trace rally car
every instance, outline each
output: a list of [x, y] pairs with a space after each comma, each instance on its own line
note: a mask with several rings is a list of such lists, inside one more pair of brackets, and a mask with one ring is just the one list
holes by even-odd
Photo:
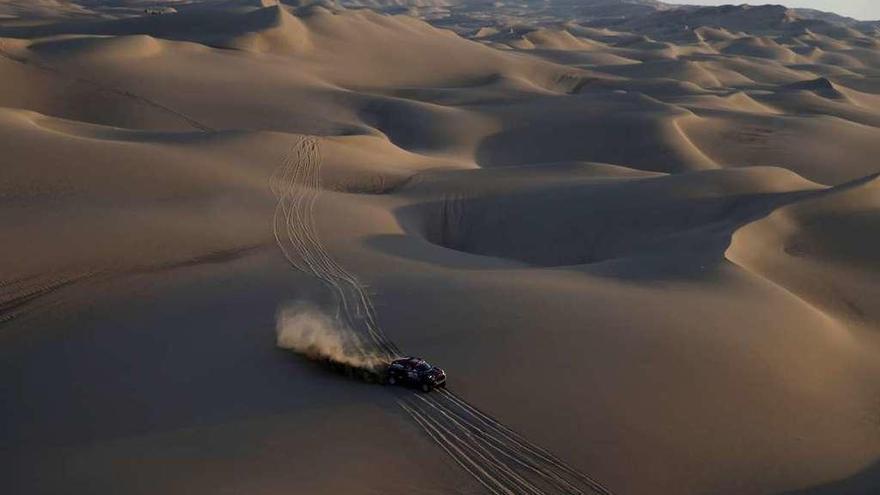
[[389, 364], [386, 372], [385, 382], [389, 385], [404, 385], [418, 388], [424, 392], [429, 392], [434, 389], [440, 387], [445, 387], [446, 383], [446, 373], [441, 369], [431, 365], [421, 358], [413, 357], [406, 357], [404, 358], [396, 359]]

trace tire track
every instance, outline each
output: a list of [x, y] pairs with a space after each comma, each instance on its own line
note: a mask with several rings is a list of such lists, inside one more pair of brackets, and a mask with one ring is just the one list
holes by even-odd
[[320, 166], [321, 159], [318, 139], [310, 137], [305, 137], [298, 140], [283, 160], [282, 164], [270, 181], [270, 186], [278, 200], [273, 221], [273, 231], [276, 241], [287, 259], [294, 267], [319, 279], [331, 290], [337, 303], [337, 316], [362, 339], [371, 345], [370, 353], [387, 360], [399, 356], [401, 351], [380, 330], [376, 320], [375, 309], [364, 285], [330, 256], [317, 231], [314, 212], [317, 199], [321, 189]]
[[[397, 402], [405, 413], [457, 464], [493, 495], [542, 495], [561, 494], [582, 495], [589, 494], [612, 495], [611, 491], [596, 480], [568, 465], [548, 451], [532, 443], [516, 432], [448, 390], [442, 389], [434, 393], [402, 395]], [[278, 200], [273, 219], [273, 235], [284, 256], [294, 268], [317, 278], [332, 292], [336, 302], [336, 315], [356, 337], [371, 346], [363, 351], [386, 360], [400, 356], [401, 352], [382, 331], [377, 322], [375, 309], [365, 286], [330, 255], [319, 234], [315, 218], [315, 209], [322, 186], [320, 174], [321, 160], [319, 139], [312, 137], [302, 137], [294, 144], [270, 179], [270, 188]]]
[[416, 399], [428, 405], [431, 409], [422, 409], [426, 417], [430, 418], [435, 427], [447, 433], [451, 438], [460, 442], [462, 448], [476, 455], [481, 461], [482, 465], [492, 471], [495, 475], [494, 480], [500, 480], [499, 487], [506, 491], [512, 490], [516, 493], [528, 493], [532, 495], [542, 495], [544, 492], [520, 475], [514, 467], [499, 459], [498, 455], [506, 454], [505, 449], [500, 449], [483, 441], [465, 424], [458, 420], [463, 418], [451, 416], [433, 400], [416, 395]]
[[12, 280], [0, 281], [0, 324], [6, 323], [23, 315], [35, 309], [37, 301], [63, 288], [93, 277], [97, 274], [93, 272], [76, 272], [38, 276], [34, 276]]
[[94, 80], [70, 74], [46, 63], [25, 57], [15, 55], [4, 46], [4, 40], [0, 39], [0, 56], [15, 62], [47, 72], [59, 77], [65, 78], [92, 88], [97, 92], [111, 94], [132, 100], [142, 105], [150, 107], [184, 121], [190, 126], [197, 130], [204, 132], [215, 132], [213, 128], [184, 113], [162, 104], [156, 101], [124, 89], [105, 84]]
[[510, 443], [490, 430], [480, 427], [479, 419], [463, 411], [456, 411], [443, 403], [442, 399], [430, 398], [416, 396], [417, 399], [424, 401], [468, 435], [475, 437], [475, 441], [484, 445], [488, 449], [496, 452], [530, 473], [538, 476], [565, 492], [576, 493], [584, 493], [577, 486], [555, 472], [542, 466], [533, 460], [534, 456], [526, 449], [521, 448], [515, 443]]
[[[99, 272], [79, 272], [59, 274], [52, 276], [36, 276], [16, 280], [0, 281], [0, 324], [4, 324], [33, 310], [39, 300], [67, 286], [99, 276]], [[0, 56], [14, 62], [40, 70], [93, 88], [96, 92], [112, 94], [133, 100], [138, 103], [150, 107], [184, 121], [193, 128], [203, 132], [213, 132], [214, 129], [181, 112], [150, 99], [126, 90], [104, 84], [94, 80], [70, 74], [43, 62], [16, 55], [7, 49], [4, 39], [0, 38]]]
[[448, 436], [438, 427], [438, 423], [419, 410], [409, 406], [404, 402], [399, 402], [400, 406], [411, 415], [411, 416], [425, 431], [436, 442], [460, 465], [465, 469], [493, 494], [510, 495], [516, 495], [516, 492], [507, 487], [503, 481], [496, 478], [486, 468], [457, 446], [456, 437]]
[[597, 480], [565, 463], [547, 450], [527, 440], [521, 435], [448, 390], [441, 390], [440, 395], [454, 407], [458, 407], [465, 416], [471, 427], [481, 432], [488, 431], [487, 436], [495, 435], [494, 441], [498, 441], [518, 454], [516, 462], [525, 462], [535, 469], [541, 471], [540, 475], [550, 477], [565, 486], [559, 486], [576, 494], [578, 486], [586, 486], [590, 492], [606, 495], [612, 495], [611, 491]]

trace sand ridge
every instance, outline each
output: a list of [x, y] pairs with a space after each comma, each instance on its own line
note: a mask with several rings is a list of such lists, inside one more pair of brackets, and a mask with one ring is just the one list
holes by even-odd
[[[195, 0], [154, 2], [175, 12], [147, 16], [143, 1], [12, 1], [0, 5], [0, 345], [3, 389], [14, 391], [4, 413], [3, 492], [189, 493], [222, 487], [229, 492], [388, 493], [870, 493], [877, 483], [878, 433], [878, 184], [880, 38], [878, 24], [777, 6], [678, 7], [655, 1], [512, 2]], [[308, 307], [353, 340], [332, 345], [359, 348], [355, 365], [413, 352], [446, 368], [450, 391], [420, 395], [338, 377], [302, 356], [274, 348], [277, 329], [298, 322], [284, 308]]]

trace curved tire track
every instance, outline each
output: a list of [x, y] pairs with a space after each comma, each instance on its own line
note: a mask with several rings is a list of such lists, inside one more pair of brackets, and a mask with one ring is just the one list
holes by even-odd
[[337, 302], [337, 317], [341, 319], [364, 341], [371, 344], [369, 351], [385, 359], [390, 359], [400, 355], [400, 351], [383, 333], [376, 322], [375, 309], [364, 285], [353, 275], [347, 271], [332, 258], [318, 235], [314, 213], [316, 202], [321, 189], [320, 166], [321, 159], [318, 139], [304, 136], [291, 149], [270, 181], [270, 186], [278, 199], [273, 221], [273, 228], [275, 239], [287, 259], [294, 267], [319, 279], [331, 290]]
[[[398, 399], [398, 404], [409, 417], [463, 469], [493, 495], [612, 494], [610, 490], [591, 477], [568, 465], [548, 451], [532, 443], [516, 432], [448, 390], [442, 389], [434, 393], [406, 395]], [[337, 304], [336, 315], [359, 340], [370, 346], [365, 352], [388, 359], [402, 355], [399, 350], [382, 331], [376, 320], [376, 312], [365, 285], [338, 263], [329, 253], [318, 233], [314, 213], [322, 185], [320, 175], [321, 160], [319, 139], [312, 137], [302, 137], [294, 144], [270, 180], [270, 187], [278, 200], [273, 220], [273, 230], [276, 241], [284, 256], [294, 268], [317, 278], [332, 291]]]

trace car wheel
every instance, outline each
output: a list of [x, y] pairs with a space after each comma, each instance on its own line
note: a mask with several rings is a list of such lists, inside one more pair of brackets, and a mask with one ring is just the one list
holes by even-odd
[[431, 387], [429, 384], [425, 383], [424, 382], [421, 386], [421, 390], [426, 393], [431, 391]]

